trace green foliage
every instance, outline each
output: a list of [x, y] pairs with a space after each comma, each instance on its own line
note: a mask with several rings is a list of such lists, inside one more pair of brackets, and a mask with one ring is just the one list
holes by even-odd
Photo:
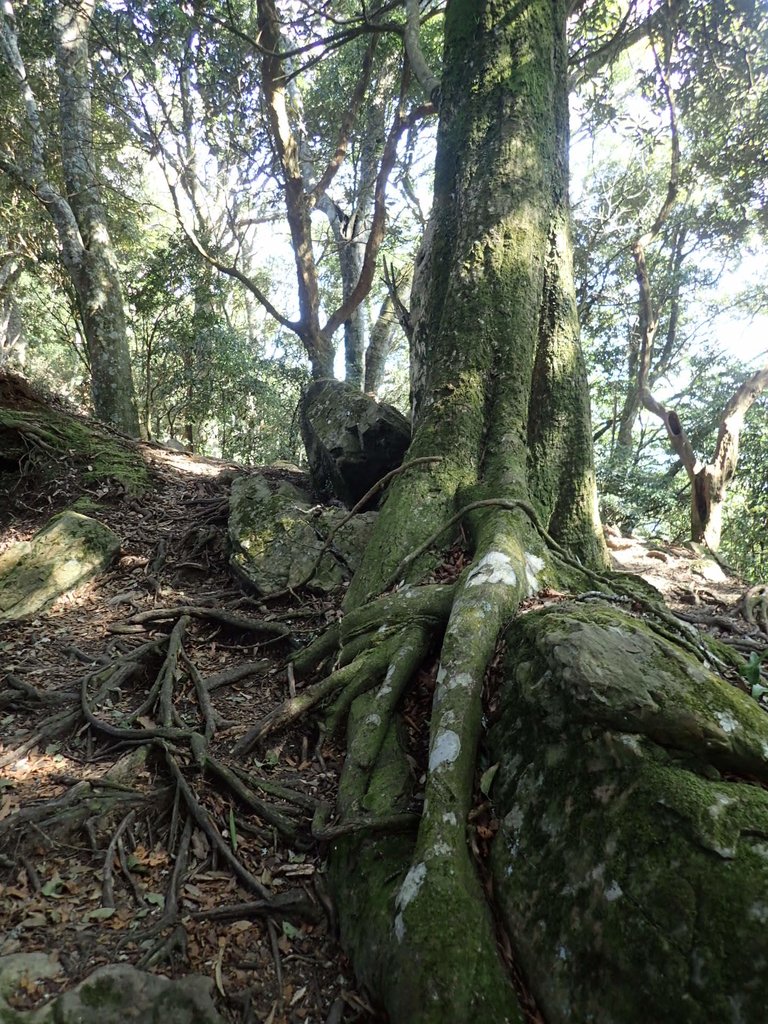
[[[576, 276], [583, 335], [591, 370], [598, 471], [604, 515], [611, 523], [671, 538], [689, 535], [690, 484], [668, 445], [661, 420], [643, 412], [637, 388], [640, 350], [638, 289], [632, 252], [634, 241], [651, 229], [668, 193], [671, 160], [669, 99], [658, 69], [666, 64], [666, 81], [673, 92], [680, 146], [680, 179], [671, 210], [645, 249], [654, 315], [658, 320], [647, 382], [654, 397], [678, 413], [696, 454], [706, 463], [713, 455], [721, 411], [750, 371], [725, 351], [722, 342], [734, 331], [734, 316], [751, 317], [765, 311], [765, 291], [746, 277], [728, 295], [723, 276], [765, 246], [764, 196], [768, 131], [768, 22], [762, 6], [725, 2], [670, 5], [651, 16], [651, 31], [635, 34], [636, 46], [624, 52], [621, 44], [634, 20], [645, 16], [639, 5], [592, 4], [580, 19], [575, 63], [591, 70], [581, 80], [579, 95], [581, 130], [574, 152], [586, 171], [576, 198]], [[764, 515], [751, 478], [764, 478], [765, 447], [758, 455], [753, 435], [742, 444], [742, 456], [725, 515], [724, 553], [751, 577], [759, 564]], [[758, 405], [750, 411], [748, 423], [757, 422], [765, 413]], [[736, 145], [742, 131], [752, 134], [749, 143]]]
[[301, 388], [307, 379], [306, 371], [292, 360], [289, 350], [277, 355], [278, 337], [272, 337], [274, 357], [263, 356], [264, 338], [252, 338], [241, 310], [232, 307], [229, 284], [201, 261], [182, 236], [174, 235], [159, 243], [130, 293], [139, 362], [144, 371], [139, 379], [140, 403], [149, 435], [162, 439], [177, 438], [206, 453], [249, 462], [269, 462], [276, 458], [297, 459], [299, 446], [298, 431], [292, 421]]
[[768, 578], [768, 536], [765, 531], [768, 520], [768, 474], [765, 469], [768, 464], [768, 399], [764, 396], [756, 405], [741, 436], [738, 471], [730, 491], [724, 514], [722, 555], [740, 574], [753, 583], [764, 583]]
[[761, 680], [761, 667], [768, 656], [768, 650], [759, 655], [754, 651], [752, 651], [747, 662], [741, 669], [741, 673], [750, 685], [752, 695], [755, 699], [759, 699], [763, 694], [768, 693], [768, 688], [762, 685]]

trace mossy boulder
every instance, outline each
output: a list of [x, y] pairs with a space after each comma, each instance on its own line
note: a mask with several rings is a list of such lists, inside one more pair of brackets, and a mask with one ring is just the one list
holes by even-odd
[[[229, 517], [230, 563], [236, 574], [259, 593], [265, 595], [303, 584], [313, 567], [330, 532], [336, 529], [347, 514], [343, 508], [320, 506], [314, 503], [308, 490], [286, 480], [276, 480], [258, 474], [236, 479], [232, 486]], [[359, 564], [373, 527], [376, 513], [364, 513], [355, 516], [336, 532], [308, 585], [313, 589], [328, 591], [349, 579]]]
[[31, 541], [15, 543], [0, 556], [0, 622], [20, 620], [34, 615], [59, 596], [73, 589], [107, 567], [120, 549], [121, 540], [111, 529], [94, 519], [71, 510], [54, 517]]
[[336, 497], [349, 508], [353, 507], [378, 480], [401, 464], [410, 443], [410, 422], [393, 406], [381, 403], [345, 383], [333, 380], [318, 380], [309, 387], [302, 398], [300, 409], [300, 427], [315, 491], [324, 498]]
[[17, 990], [46, 978], [53, 978], [62, 972], [56, 957], [40, 953], [10, 955], [0, 959], [0, 1024], [156, 1024], [223, 1024], [211, 998], [212, 983], [210, 979], [193, 975], [173, 980], [138, 970], [126, 964], [108, 965], [100, 968], [73, 989], [64, 993], [37, 1010], [26, 1011], [16, 1010], [10, 1004]]
[[768, 791], [768, 717], [752, 700], [640, 621], [605, 606], [562, 605], [519, 618], [508, 639], [509, 654], [501, 717], [489, 735], [493, 759], [500, 763], [491, 794], [502, 824], [491, 855], [497, 899], [525, 975], [549, 1024], [586, 1020], [598, 1024], [662, 1024], [666, 1022], [762, 1024], [768, 1004]]

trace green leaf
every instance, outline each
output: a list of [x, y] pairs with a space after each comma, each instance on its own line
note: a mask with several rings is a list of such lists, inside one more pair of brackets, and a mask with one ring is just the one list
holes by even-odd
[[144, 897], [147, 902], [158, 907], [163, 907], [165, 902], [165, 898], [163, 894], [159, 893], [151, 892], [145, 894]]
[[488, 768], [482, 775], [480, 781], [480, 790], [484, 796], [489, 796], [490, 790], [499, 767], [498, 762]]
[[282, 923], [282, 929], [283, 933], [287, 938], [292, 939], [299, 935], [299, 930], [289, 922], [285, 919]]
[[753, 688], [760, 686], [760, 673], [761, 665], [768, 655], [768, 649], [758, 656], [754, 651], [750, 653], [749, 659], [745, 665], [741, 667], [741, 674]]
[[112, 907], [102, 907], [90, 911], [85, 915], [87, 919], [94, 920], [104, 920], [110, 918], [115, 912], [116, 908]]
[[62, 887], [63, 883], [58, 873], [59, 872], [54, 872], [52, 878], [42, 886], [41, 893], [47, 897], [55, 897], [62, 894], [58, 892]]

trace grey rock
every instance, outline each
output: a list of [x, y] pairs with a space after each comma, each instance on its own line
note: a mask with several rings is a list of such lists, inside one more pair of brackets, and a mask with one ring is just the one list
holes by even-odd
[[0, 958], [0, 1024], [156, 1024], [224, 1024], [211, 999], [212, 981], [196, 974], [173, 980], [138, 970], [127, 964], [108, 965], [100, 968], [78, 985], [36, 1010], [20, 1011], [13, 1008], [7, 1001], [25, 978], [31, 981], [54, 977], [60, 972], [60, 965], [54, 956], [34, 952]]
[[[308, 491], [286, 480], [273, 479], [257, 474], [235, 480], [232, 486], [229, 518], [230, 564], [237, 575], [263, 596], [302, 584], [316, 561], [327, 536], [348, 515], [343, 508], [316, 505]], [[312, 589], [327, 591], [349, 579], [359, 564], [371, 533], [376, 513], [357, 514], [335, 534], [329, 549], [323, 556], [309, 584]]]
[[410, 443], [410, 422], [391, 405], [380, 403], [345, 383], [333, 380], [321, 380], [313, 383], [303, 395], [300, 410], [300, 423], [313, 485], [318, 494], [324, 497], [334, 496], [350, 508], [384, 475], [401, 464]]
[[112, 530], [88, 516], [69, 510], [53, 518], [31, 541], [14, 544], [0, 556], [0, 623], [31, 617], [56, 598], [73, 589], [108, 566], [120, 549], [121, 540]]

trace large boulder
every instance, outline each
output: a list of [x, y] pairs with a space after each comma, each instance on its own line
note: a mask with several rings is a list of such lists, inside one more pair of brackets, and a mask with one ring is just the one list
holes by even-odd
[[655, 626], [605, 605], [562, 604], [518, 618], [508, 636], [507, 676], [501, 691], [501, 715], [489, 734], [491, 756], [499, 765], [491, 793], [500, 824], [491, 859], [497, 908], [515, 945], [517, 960], [548, 1024], [589, 1021], [598, 1024], [763, 1022], [768, 1004], [768, 717], [755, 701], [708, 670], [703, 663], [660, 635]]
[[13, 1004], [17, 993], [25, 994], [34, 983], [60, 975], [62, 969], [54, 953], [13, 954], [0, 959], [0, 1024], [147, 1024], [224, 1024], [211, 999], [212, 980], [195, 974], [173, 980], [138, 970], [127, 964], [108, 965], [100, 968], [73, 989], [64, 993], [36, 1010], [25, 1011], [16, 1009]]
[[110, 528], [89, 517], [70, 510], [55, 517], [30, 541], [15, 543], [0, 556], [0, 623], [27, 618], [35, 614], [58, 597], [76, 587], [107, 567], [115, 557], [121, 546], [121, 540]]
[[410, 442], [410, 425], [408, 419], [390, 405], [383, 404], [345, 383], [333, 380], [321, 380], [313, 383], [303, 395], [300, 410], [300, 425], [315, 492], [325, 498], [335, 496], [350, 509], [385, 474], [400, 465]]
[[[230, 562], [237, 575], [263, 596], [303, 584], [317, 561], [329, 533], [337, 528], [347, 514], [343, 508], [320, 506], [313, 502], [308, 485], [304, 487], [283, 478], [269, 478], [261, 473], [237, 479], [233, 482], [230, 501], [229, 534], [232, 552]], [[356, 514], [335, 533], [328, 550], [324, 554], [308, 585], [313, 589], [330, 590], [349, 579], [359, 564], [371, 533], [376, 512]], [[293, 479], [302, 480], [297, 473]]]

